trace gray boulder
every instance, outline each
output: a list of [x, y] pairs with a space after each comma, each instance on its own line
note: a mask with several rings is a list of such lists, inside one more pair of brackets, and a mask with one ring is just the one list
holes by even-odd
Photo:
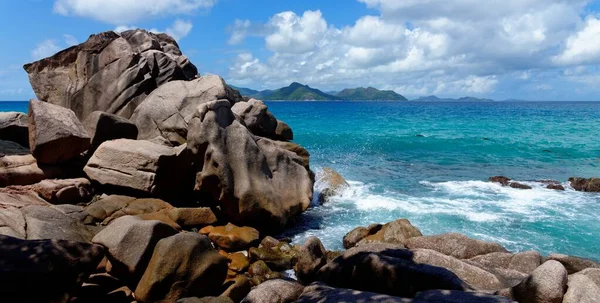
[[18, 112], [0, 112], [0, 140], [12, 141], [17, 143], [25, 147], [29, 147], [28, 126], [28, 118], [26, 114]]
[[83, 123], [88, 133], [91, 137], [91, 146], [93, 150], [100, 146], [103, 142], [118, 139], [137, 139], [138, 130], [135, 124], [126, 119], [116, 115], [99, 111], [95, 111], [90, 114]]
[[113, 221], [110, 225], [100, 232], [92, 239], [93, 243], [100, 244], [107, 248], [107, 256], [113, 267], [108, 271], [113, 276], [129, 281], [134, 285], [142, 275], [149, 262], [156, 245], [161, 239], [174, 235], [178, 232], [168, 225], [159, 221], [142, 220], [132, 216], [123, 216]]
[[192, 297], [199, 297], [218, 294], [218, 290], [225, 280], [227, 273], [227, 259], [215, 251], [209, 239], [205, 236], [190, 232], [184, 232], [162, 239], [157, 243], [149, 263], [135, 291], [136, 299], [141, 302], [162, 302], [167, 303], [174, 302], [181, 298]]
[[75, 115], [70, 109], [44, 102], [32, 99], [29, 104], [29, 145], [32, 153], [39, 164], [54, 164], [69, 161], [88, 149], [90, 145], [90, 139], [84, 128]]
[[580, 273], [569, 276], [568, 281], [568, 288], [565, 294], [562, 303], [594, 303], [600, 301], [600, 286], [587, 276]]
[[469, 259], [479, 255], [489, 254], [495, 252], [508, 252], [505, 248], [498, 244], [469, 238], [461, 234], [453, 233], [444, 234], [431, 236], [413, 237], [406, 240], [404, 244], [408, 249], [431, 249], [459, 259]]
[[269, 280], [262, 283], [251, 291], [242, 302], [245, 303], [288, 303], [295, 302], [301, 294], [304, 288], [302, 285], [294, 281], [278, 279]]
[[169, 81], [178, 80], [190, 80], [196, 77], [197, 69], [181, 53], [177, 45], [171, 37], [163, 34], [158, 35], [139, 29], [118, 34], [110, 31], [90, 36], [88, 40], [81, 44], [64, 50], [50, 57], [25, 65], [24, 69], [28, 72], [30, 82], [38, 98], [47, 102], [72, 109], [80, 120], [84, 120], [91, 113], [98, 110], [128, 118], [139, 104], [157, 87]]
[[515, 254], [499, 252], [476, 256], [468, 260], [474, 263], [485, 268], [500, 268], [518, 271], [527, 274], [531, 274], [537, 267], [541, 265], [542, 257], [538, 252], [532, 251], [528, 251]]
[[560, 262], [567, 270], [568, 274], [573, 274], [588, 268], [600, 268], [600, 263], [587, 259], [571, 256], [560, 254], [550, 254], [547, 259], [550, 260], [554, 260]]
[[85, 167], [84, 171], [90, 179], [102, 185], [110, 186], [148, 193], [159, 196], [170, 197], [183, 197], [191, 191], [192, 182], [189, 170], [189, 163], [185, 154], [185, 147], [172, 148], [141, 140], [119, 139], [105, 142], [95, 151]]
[[195, 190], [199, 196], [208, 197], [219, 202], [224, 213], [229, 220], [237, 224], [262, 228], [282, 228], [289, 219], [307, 209], [311, 202], [313, 183], [307, 161], [296, 153], [283, 148], [270, 139], [253, 136], [244, 125], [237, 121], [227, 100], [220, 100], [199, 105], [197, 112], [190, 121], [188, 137], [188, 149], [193, 160], [196, 174]]
[[20, 144], [13, 141], [1, 140], [0, 141], [0, 157], [7, 156], [21, 155], [25, 155], [30, 154], [30, 149]]
[[562, 264], [553, 260], [551, 260], [544, 263], [535, 270], [533, 272], [529, 278], [511, 289], [511, 298], [522, 303], [559, 303], [563, 301], [563, 296], [566, 292], [568, 279], [567, 272]]
[[190, 120], [196, 112], [199, 105], [204, 103], [223, 99], [234, 103], [241, 100], [241, 95], [227, 85], [221, 77], [213, 75], [207, 75], [191, 81], [174, 81], [160, 87], [147, 97], [144, 102], [137, 107], [131, 119], [137, 126], [139, 130], [139, 138], [145, 140], [154, 138], [158, 136], [162, 136], [175, 145], [179, 145], [186, 142]]

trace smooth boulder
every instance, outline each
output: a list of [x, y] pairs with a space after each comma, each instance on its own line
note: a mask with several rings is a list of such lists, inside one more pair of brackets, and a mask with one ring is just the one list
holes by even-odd
[[28, 185], [40, 182], [45, 179], [50, 179], [52, 178], [63, 177], [70, 172], [63, 167], [43, 165], [38, 165], [36, 160], [32, 155], [29, 154], [25, 155], [13, 155], [0, 157], [0, 187], [4, 187], [14, 185]]
[[302, 285], [294, 281], [278, 279], [274, 279], [262, 283], [251, 291], [242, 301], [244, 303], [288, 303], [295, 302], [301, 294], [304, 288]]
[[564, 295], [567, 289], [567, 285], [568, 279], [567, 272], [563, 265], [557, 261], [551, 260], [546, 262], [533, 271], [533, 272], [529, 278], [511, 289], [511, 297], [515, 300], [521, 303], [561, 303]]
[[412, 225], [410, 221], [406, 219], [400, 219], [384, 224], [378, 231], [373, 234], [368, 235], [359, 241], [356, 245], [361, 245], [367, 243], [388, 243], [393, 244], [404, 245], [407, 240], [411, 238], [417, 237], [421, 237], [422, 234], [418, 228]]
[[321, 242], [317, 237], [311, 236], [306, 241], [303, 246], [299, 249], [297, 261], [294, 266], [294, 270], [299, 281], [306, 285], [314, 282], [317, 278], [317, 274], [321, 267], [323, 267], [327, 262], [327, 252]]
[[509, 252], [499, 244], [473, 239], [461, 234], [455, 233], [448, 233], [446, 234], [429, 236], [415, 237], [410, 238], [405, 241], [405, 246], [410, 249], [431, 249], [459, 259], [469, 259], [479, 255], [489, 254], [495, 252]]
[[567, 291], [564, 296], [562, 303], [594, 303], [600, 301], [600, 285], [596, 284], [594, 280], [583, 274], [575, 274], [568, 277], [568, 286]]
[[57, 164], [71, 160], [90, 147], [90, 139], [85, 129], [72, 110], [56, 105], [32, 99], [29, 103], [29, 144], [32, 154], [40, 164]]
[[208, 236], [218, 247], [228, 251], [238, 251], [247, 249], [251, 246], [257, 244], [260, 236], [259, 231], [251, 227], [239, 227], [230, 223], [225, 226], [217, 226], [212, 229]]
[[316, 183], [318, 187], [319, 193], [318, 199], [319, 203], [324, 203], [328, 201], [332, 196], [338, 195], [341, 191], [349, 186], [346, 180], [336, 171], [331, 168], [324, 168], [316, 175]]

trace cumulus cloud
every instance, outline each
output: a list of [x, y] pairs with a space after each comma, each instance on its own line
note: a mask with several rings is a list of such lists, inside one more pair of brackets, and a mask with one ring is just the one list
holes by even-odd
[[97, 20], [115, 25], [130, 24], [152, 18], [194, 13], [199, 10], [210, 8], [216, 4], [217, 0], [147, 0], [143, 1], [133, 0], [56, 0], [54, 3], [54, 12], [63, 15], [68, 15], [93, 18]]
[[32, 50], [31, 54], [33, 58], [33, 59], [37, 60], [48, 57], [53, 55], [62, 49], [57, 43], [57, 41], [52, 39], [48, 39], [41, 42]]
[[71, 46], [73, 46], [79, 44], [79, 42], [73, 35], [67, 34], [65, 34], [63, 35], [66, 45]]
[[[178, 41], [186, 37], [191, 31], [193, 27], [193, 22], [179, 19], [176, 19], [171, 26], [168, 27], [164, 30], [160, 30], [155, 28], [147, 29], [149, 32], [156, 33], [165, 33], [169, 35]], [[121, 33], [125, 31], [132, 30], [139, 28], [137, 26], [123, 25], [118, 25], [114, 30], [116, 33]]]
[[230, 42], [238, 44], [261, 27], [265, 47], [272, 53], [267, 56], [248, 53], [236, 58], [229, 69], [231, 81], [275, 87], [297, 81], [326, 89], [357, 85], [368, 85], [421, 95], [430, 94], [475, 94], [483, 95], [496, 91], [503, 81], [531, 81], [545, 72], [565, 65], [600, 64], [600, 21], [594, 17], [586, 17], [586, 6], [592, 0], [520, 0], [486, 1], [484, 6], [480, 0], [358, 0], [368, 7], [379, 11], [379, 15], [362, 16], [350, 25], [334, 27], [320, 11], [307, 11], [302, 14], [283, 12], [275, 15], [260, 26], [248, 20], [238, 21], [232, 26]]

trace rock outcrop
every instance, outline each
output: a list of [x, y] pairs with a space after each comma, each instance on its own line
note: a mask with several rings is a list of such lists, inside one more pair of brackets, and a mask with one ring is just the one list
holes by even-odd
[[273, 139], [278, 139], [276, 132], [278, 124], [277, 120], [262, 101], [254, 99], [250, 99], [249, 101], [243, 102], [239, 102], [233, 105], [231, 109], [234, 113], [242, 119], [247, 127], [253, 134]]
[[600, 192], [600, 178], [581, 178], [573, 177], [568, 179], [572, 188], [578, 191], [589, 192]]
[[38, 98], [53, 104], [72, 109], [80, 120], [85, 120], [90, 113], [98, 110], [128, 118], [139, 104], [155, 89], [165, 83], [175, 80], [190, 80], [196, 77], [197, 70], [181, 52], [175, 40], [164, 34], [155, 34], [139, 29], [118, 34], [111, 31], [93, 35], [85, 42], [62, 51], [50, 57], [25, 65], [24, 69], [28, 72], [30, 82]]

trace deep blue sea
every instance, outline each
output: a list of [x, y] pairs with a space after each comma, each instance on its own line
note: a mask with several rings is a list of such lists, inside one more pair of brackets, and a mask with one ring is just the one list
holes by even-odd
[[[302, 241], [311, 234], [320, 237], [328, 249], [342, 249], [342, 236], [356, 226], [387, 222], [400, 218], [407, 218], [425, 234], [457, 232], [485, 240], [499, 242], [512, 251], [536, 250], [546, 254], [556, 252], [600, 260], [600, 194], [575, 192], [568, 187], [567, 179], [572, 176], [590, 177], [600, 175], [600, 103], [578, 102], [418, 103], [410, 102], [267, 102], [270, 109], [278, 118], [287, 122], [294, 129], [295, 141], [311, 152], [311, 165], [317, 174], [322, 167], [330, 167], [340, 172], [351, 184], [350, 188], [323, 206], [315, 206], [301, 216], [296, 225], [287, 233], [297, 241]], [[487, 182], [489, 176], [504, 175], [533, 186], [532, 190], [514, 189]], [[567, 190], [562, 192], [547, 189], [532, 180], [553, 179], [563, 182]], [[27, 111], [27, 103], [0, 103], [0, 111]]]

